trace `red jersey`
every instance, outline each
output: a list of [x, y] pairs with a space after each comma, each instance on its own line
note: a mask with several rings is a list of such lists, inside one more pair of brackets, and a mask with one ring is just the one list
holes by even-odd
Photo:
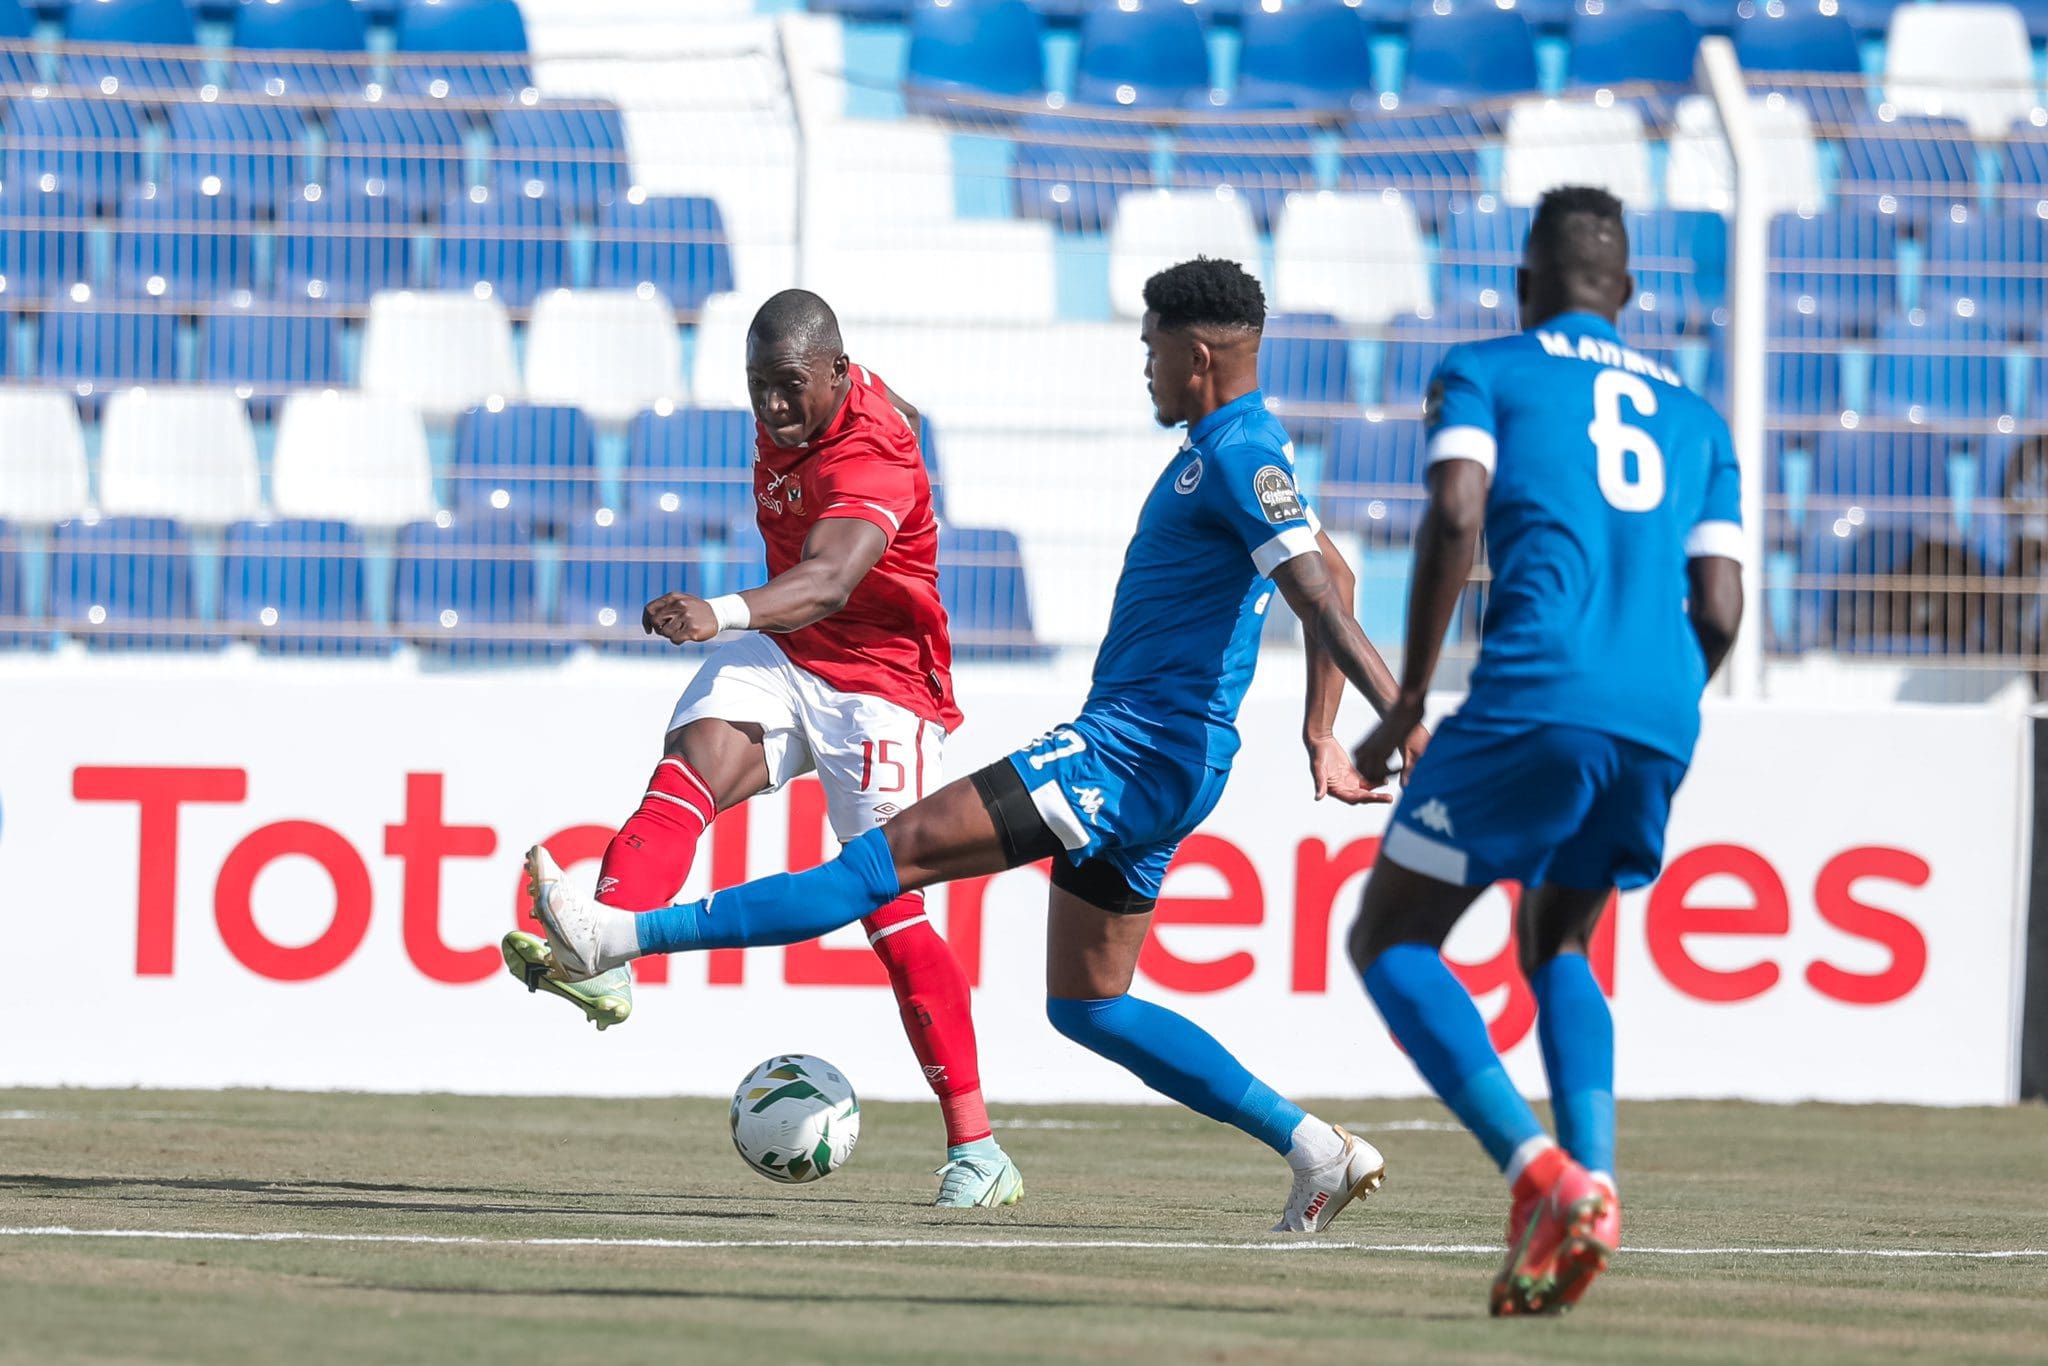
[[849, 395], [824, 433], [794, 450], [776, 446], [757, 422], [754, 480], [757, 518], [771, 578], [796, 566], [813, 525], [825, 518], [856, 518], [878, 527], [888, 539], [887, 547], [838, 612], [802, 629], [774, 636], [788, 658], [839, 691], [880, 697], [953, 732], [963, 717], [953, 699], [948, 621], [938, 591], [937, 531], [928, 476], [914, 431], [890, 402], [881, 380], [860, 366], [851, 367]]

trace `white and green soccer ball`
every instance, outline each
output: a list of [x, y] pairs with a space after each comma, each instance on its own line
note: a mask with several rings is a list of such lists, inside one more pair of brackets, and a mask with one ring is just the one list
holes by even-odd
[[784, 1183], [804, 1183], [819, 1179], [847, 1164], [858, 1140], [860, 1116], [856, 1094], [844, 1075], [829, 1063], [810, 1055], [781, 1055], [760, 1063], [738, 1086], [732, 1102], [730, 1122], [734, 1145], [746, 1163], [763, 1176]]

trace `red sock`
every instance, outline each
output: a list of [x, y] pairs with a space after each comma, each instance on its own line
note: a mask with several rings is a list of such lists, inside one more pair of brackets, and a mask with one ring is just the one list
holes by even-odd
[[1544, 1147], [1527, 1161], [1511, 1182], [1512, 1197], [1518, 1201], [1533, 1201], [1551, 1186], [1562, 1173], [1568, 1156], [1561, 1147], [1552, 1144]]
[[670, 905], [688, 877], [699, 838], [718, 812], [710, 788], [696, 771], [681, 758], [670, 756], [657, 765], [641, 804], [611, 840], [602, 862], [596, 899], [608, 906], [637, 912]]
[[949, 1147], [989, 1137], [992, 1131], [981, 1095], [976, 1042], [971, 1015], [970, 993], [965, 975], [949, 946], [925, 917], [922, 894], [915, 892], [902, 896], [862, 922], [876, 952], [887, 969], [911, 1046], [942, 1106]]

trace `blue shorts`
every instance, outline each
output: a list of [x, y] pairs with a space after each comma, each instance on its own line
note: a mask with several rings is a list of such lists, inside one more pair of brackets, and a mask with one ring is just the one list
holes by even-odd
[[1451, 884], [1480, 887], [1503, 880], [1584, 890], [1640, 887], [1652, 882], [1660, 869], [1670, 801], [1688, 769], [1684, 763], [1648, 746], [1593, 730], [1548, 724], [1506, 728], [1453, 715], [1437, 731], [1400, 799], [1381, 847], [1382, 856], [1411, 871]]
[[1181, 841], [1211, 813], [1222, 793], [1229, 772], [1151, 743], [1143, 736], [1084, 713], [1068, 725], [1059, 726], [1008, 756], [1039, 814], [1059, 840], [1073, 866], [1097, 857], [1117, 868], [1134, 892], [1156, 899], [1168, 865]]

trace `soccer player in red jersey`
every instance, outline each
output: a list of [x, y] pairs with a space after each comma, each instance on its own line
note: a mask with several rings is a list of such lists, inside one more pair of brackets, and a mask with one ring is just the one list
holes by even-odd
[[[756, 426], [755, 496], [771, 581], [759, 587], [713, 599], [671, 592], [646, 605], [643, 628], [679, 645], [740, 633], [713, 652], [681, 696], [643, 801], [612, 841], [603, 859], [597, 896], [606, 905], [637, 912], [669, 905], [684, 886], [700, 837], [720, 811], [814, 770], [822, 781], [836, 838], [851, 840], [943, 785], [943, 746], [962, 718], [952, 696], [950, 639], [937, 581], [937, 526], [913, 408], [846, 356], [834, 312], [817, 294], [788, 289], [763, 304], [748, 330], [746, 368]], [[956, 958], [925, 916], [921, 893], [912, 891], [861, 922], [889, 975], [913, 1050], [941, 1104], [950, 1147], [936, 1204], [951, 1207], [1009, 1205], [1022, 1196], [1021, 1175], [994, 1140], [981, 1095], [968, 985]], [[575, 982], [556, 974], [544, 939], [514, 931], [504, 939], [507, 967], [529, 986], [564, 997], [604, 1028], [630, 1013], [630, 981], [623, 969]]]

